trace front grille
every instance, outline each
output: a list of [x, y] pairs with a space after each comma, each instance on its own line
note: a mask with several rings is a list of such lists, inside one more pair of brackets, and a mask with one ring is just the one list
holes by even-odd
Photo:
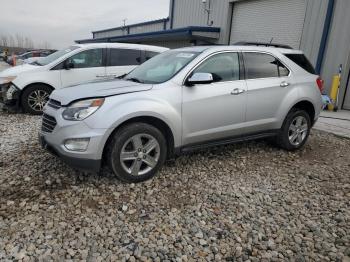
[[49, 99], [48, 104], [48, 106], [53, 107], [51, 108], [57, 109], [61, 108], [61, 103], [58, 101], [51, 99]]
[[6, 102], [6, 94], [8, 90], [9, 86], [8, 84], [2, 84], [4, 85], [0, 85], [0, 102], [2, 103]]
[[53, 131], [56, 126], [57, 123], [55, 118], [46, 114], [43, 114], [42, 119], [42, 125], [41, 129], [43, 132], [50, 133]]

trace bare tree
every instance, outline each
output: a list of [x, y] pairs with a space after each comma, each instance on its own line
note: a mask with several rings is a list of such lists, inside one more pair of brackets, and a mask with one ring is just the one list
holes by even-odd
[[9, 35], [8, 38], [8, 46], [11, 47], [15, 47], [15, 41], [13, 36], [11, 35]]
[[15, 36], [17, 44], [17, 47], [24, 48], [24, 37], [21, 35], [17, 33]]
[[6, 35], [1, 35], [0, 38], [0, 44], [5, 47], [8, 47], [9, 41], [8, 40], [8, 36]]
[[33, 49], [34, 47], [34, 43], [32, 39], [26, 36], [24, 39], [24, 48]]

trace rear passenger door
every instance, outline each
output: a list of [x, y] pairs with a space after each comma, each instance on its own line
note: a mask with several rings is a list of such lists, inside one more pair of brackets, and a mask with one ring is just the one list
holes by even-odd
[[133, 70], [134, 68], [142, 63], [142, 52], [141, 50], [131, 49], [109, 48], [107, 54], [107, 59], [106, 76], [111, 78], [118, 77], [122, 75], [126, 74]]
[[278, 124], [280, 122], [277, 116], [280, 108], [283, 103], [283, 100], [290, 91], [293, 85], [289, 76], [290, 72], [288, 68], [278, 59], [271, 54], [255, 52], [243, 52], [245, 70], [245, 74], [247, 86], [247, 100], [246, 123], [246, 130], [248, 133], [252, 133], [270, 130], [279, 128]]

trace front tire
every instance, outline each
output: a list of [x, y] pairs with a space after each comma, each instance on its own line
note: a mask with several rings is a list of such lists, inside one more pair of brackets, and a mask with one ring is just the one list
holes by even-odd
[[107, 148], [107, 152], [106, 155], [109, 166], [115, 175], [122, 181], [135, 183], [145, 181], [153, 177], [165, 162], [167, 154], [167, 145], [164, 136], [160, 130], [151, 125], [143, 123], [133, 123], [123, 127], [115, 133]]
[[284, 122], [279, 134], [276, 139], [277, 144], [282, 148], [289, 151], [293, 151], [299, 149], [303, 147], [307, 141], [311, 128], [311, 122], [309, 114], [306, 111], [298, 109], [292, 109], [288, 114]]
[[28, 113], [34, 115], [38, 115], [42, 114], [45, 105], [49, 99], [49, 97], [52, 91], [52, 89], [48, 86], [40, 84], [36, 84], [38, 85], [34, 85], [30, 86], [23, 91], [21, 102], [22, 108], [25, 113]]

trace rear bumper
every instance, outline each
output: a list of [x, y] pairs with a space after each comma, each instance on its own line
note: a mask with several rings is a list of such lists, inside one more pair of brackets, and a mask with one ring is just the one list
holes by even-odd
[[39, 141], [41, 145], [42, 148], [46, 150], [53, 155], [60, 158], [64, 162], [68, 165], [74, 168], [81, 170], [93, 172], [97, 172], [100, 170], [101, 166], [101, 160], [80, 158], [69, 156], [63, 154], [52, 145], [47, 142], [44, 136], [40, 133], [39, 134]]

